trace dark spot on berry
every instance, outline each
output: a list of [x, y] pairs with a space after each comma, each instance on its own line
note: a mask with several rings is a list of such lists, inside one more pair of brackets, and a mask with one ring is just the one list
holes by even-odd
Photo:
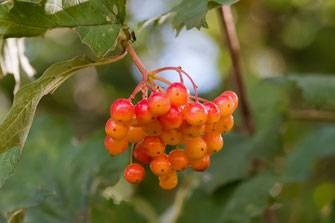
[[214, 150], [214, 152], [217, 152], [217, 150]]
[[189, 134], [190, 138], [192, 135], [193, 134]]
[[201, 124], [203, 121], [204, 120], [200, 120]]
[[158, 104], [157, 107], [160, 107], [160, 104]]
[[176, 93], [176, 96], [179, 96], [179, 93]]
[[204, 148], [201, 148], [201, 151], [204, 151]]
[[171, 138], [172, 142], [174, 139], [175, 138]]
[[230, 107], [229, 103], [227, 106]]
[[164, 169], [161, 169], [161, 172], [164, 172]]
[[156, 132], [158, 131], [153, 131], [154, 134], [158, 133]]
[[160, 154], [160, 152], [157, 152], [157, 154]]
[[121, 122], [121, 120], [117, 120], [120, 122]]
[[138, 178], [137, 180], [136, 178], [136, 182], [139, 182]]
[[114, 131], [116, 131], [115, 127], [113, 130]]
[[154, 120], [154, 117], [150, 118], [153, 120]]

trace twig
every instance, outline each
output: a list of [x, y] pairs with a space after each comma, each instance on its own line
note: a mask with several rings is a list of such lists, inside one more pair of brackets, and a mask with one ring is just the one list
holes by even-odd
[[335, 113], [333, 112], [326, 111], [322, 111], [311, 109], [296, 109], [289, 111], [288, 116], [288, 117], [292, 119], [305, 120], [328, 121], [326, 122], [335, 122]]
[[268, 207], [264, 209], [263, 214], [263, 222], [266, 223], [277, 223], [277, 220], [275, 215], [272, 209], [270, 208], [272, 207]]
[[232, 71], [234, 80], [236, 85], [237, 91], [239, 98], [242, 115], [245, 126], [249, 134], [253, 134], [255, 130], [255, 125], [254, 125], [252, 112], [250, 107], [246, 91], [245, 85], [242, 78], [241, 70], [240, 59], [239, 55], [240, 49], [238, 38], [236, 32], [235, 26], [230, 6], [222, 6], [219, 8], [220, 18], [221, 16], [222, 25], [225, 31], [227, 45], [228, 45], [230, 55], [232, 63]]

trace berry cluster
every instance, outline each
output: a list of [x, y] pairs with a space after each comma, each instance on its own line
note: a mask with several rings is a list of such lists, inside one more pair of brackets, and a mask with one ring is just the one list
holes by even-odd
[[[158, 176], [159, 180], [159, 185], [166, 190], [172, 190], [178, 183], [177, 171], [183, 171], [189, 167], [195, 171], [204, 171], [210, 166], [210, 156], [219, 151], [223, 146], [223, 141], [221, 133], [226, 133], [232, 129], [234, 122], [232, 114], [236, 108], [238, 103], [238, 97], [233, 91], [225, 91], [212, 102], [197, 97], [195, 84], [194, 87], [196, 96], [190, 96], [189, 89], [184, 85], [181, 77], [181, 83], [170, 83], [165, 80], [165, 82], [170, 84], [166, 91], [157, 85], [152, 81], [151, 83], [155, 90], [145, 83], [140, 83], [138, 88], [134, 94], [138, 92], [142, 90], [143, 95], [143, 99], [134, 106], [130, 100], [134, 98], [133, 94], [129, 99], [118, 99], [112, 104], [110, 112], [111, 117], [107, 122], [105, 128], [107, 135], [105, 141], [105, 145], [111, 156], [115, 156], [124, 152], [128, 148], [128, 143], [132, 144], [130, 156], [130, 163], [126, 168], [124, 172], [124, 176], [127, 181], [134, 184], [140, 183], [145, 178], [145, 170], [142, 165], [149, 164], [152, 173]], [[177, 147], [167, 154], [166, 145], [172, 145]], [[150, 96], [147, 100], [148, 88], [152, 91]], [[185, 149], [178, 148], [185, 143]], [[133, 156], [135, 159], [138, 163], [133, 163]], [[206, 102], [201, 104], [199, 100]], [[158, 80], [163, 80], [160, 76]], [[195, 101], [190, 99], [195, 97]]]

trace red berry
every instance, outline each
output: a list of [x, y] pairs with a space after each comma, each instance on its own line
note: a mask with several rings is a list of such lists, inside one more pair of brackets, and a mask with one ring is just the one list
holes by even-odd
[[133, 105], [129, 100], [123, 99], [118, 99], [112, 104], [110, 112], [111, 114], [112, 119], [118, 122], [126, 122], [126, 123], [131, 121], [135, 112], [134, 106]]
[[236, 109], [238, 105], [238, 96], [232, 91], [226, 91], [222, 93], [221, 96], [227, 96], [231, 98], [234, 102], [235, 106], [234, 109]]
[[188, 167], [190, 162], [184, 150], [182, 149], [174, 149], [176, 150], [172, 150], [168, 155], [172, 164], [172, 169], [176, 171], [183, 171]]
[[162, 176], [167, 174], [171, 171], [172, 165], [170, 161], [170, 160], [166, 154], [161, 154], [161, 155], [153, 159], [150, 163], [150, 168], [152, 172], [153, 173], [158, 176]]
[[163, 128], [168, 130], [175, 129], [181, 126], [181, 125], [183, 121], [183, 115], [179, 109], [179, 108], [175, 106], [171, 106], [171, 107], [168, 112], [158, 117], [159, 120], [162, 125]]
[[234, 119], [232, 115], [225, 117], [221, 117], [221, 119], [215, 125], [214, 123], [213, 129], [215, 132], [226, 133], [230, 131], [233, 127], [234, 123]]
[[126, 168], [124, 172], [124, 176], [125, 178], [129, 183], [136, 184], [140, 183], [144, 178], [145, 176], [145, 171], [143, 167], [139, 164], [135, 163], [131, 164], [129, 164]]
[[141, 127], [130, 127], [127, 135], [128, 141], [131, 143], [137, 143], [143, 140], [146, 135], [144, 131], [143, 131]]
[[144, 124], [151, 122], [153, 119], [154, 121], [154, 117], [150, 110], [148, 104], [148, 100], [146, 99], [142, 99], [135, 107], [135, 111], [136, 117], [139, 123]]
[[208, 113], [208, 117], [206, 123], [207, 124], [213, 124], [219, 121], [220, 117], [220, 112], [219, 107], [215, 104], [211, 102], [207, 102], [209, 103], [205, 103], [204, 106], [205, 106]]
[[174, 129], [172, 130], [163, 130], [160, 135], [160, 137], [165, 144], [172, 145], [177, 145], [182, 141], [183, 137], [183, 133], [181, 131]]
[[105, 139], [105, 146], [109, 152], [111, 154], [109, 155], [115, 156], [122, 153], [126, 150], [128, 146], [128, 142], [126, 138], [119, 140], [115, 140], [107, 136]]
[[208, 117], [208, 113], [205, 107], [205, 106], [198, 102], [193, 102], [195, 103], [190, 103], [185, 107], [184, 111], [184, 115], [187, 122], [192, 125], [201, 125], [206, 123]]
[[191, 169], [197, 171], [203, 172], [204, 171], [209, 167], [210, 163], [210, 157], [207, 153], [205, 156], [199, 159], [195, 160], [191, 160]]
[[186, 136], [191, 138], [200, 137], [203, 133], [205, 129], [205, 125], [191, 125], [185, 121], [184, 121], [181, 128], [183, 132]]
[[159, 185], [165, 190], [170, 190], [176, 187], [178, 183], [178, 177], [176, 171], [171, 171], [169, 174], [161, 176], [159, 176]]
[[153, 120], [153, 121], [146, 124], [142, 126], [142, 128], [146, 135], [151, 136], [156, 136], [160, 135], [161, 132], [163, 128], [160, 122], [157, 119]]
[[165, 152], [165, 145], [162, 141], [158, 136], [148, 136], [144, 138], [143, 144], [145, 148], [146, 154], [152, 157], [156, 157], [159, 156]]
[[121, 123], [117, 123], [112, 119], [110, 118], [107, 122], [105, 126], [105, 131], [108, 136], [114, 139], [119, 140], [126, 137], [128, 132], [129, 126]]
[[222, 95], [224, 96], [222, 96], [217, 97], [214, 101], [214, 103], [219, 107], [221, 116], [224, 117], [231, 115], [234, 112], [235, 108], [235, 104], [233, 100], [230, 97]]
[[221, 134], [222, 133], [212, 132], [208, 132], [201, 138], [204, 140], [205, 140], [207, 147], [207, 153], [210, 155], [221, 150], [223, 146], [223, 140]]
[[152, 157], [148, 156], [146, 153], [145, 146], [144, 148], [143, 142], [138, 143], [135, 147], [134, 152], [134, 156], [137, 161], [143, 164], [148, 164], [152, 161]]
[[185, 151], [188, 158], [192, 160], [195, 159], [199, 159], [206, 155], [207, 153], [207, 147], [206, 143], [203, 139], [199, 138], [192, 138], [186, 141]]
[[149, 97], [148, 104], [149, 108], [153, 115], [157, 116], [162, 115], [167, 112], [170, 109], [171, 105], [169, 98], [165, 93], [159, 92], [155, 92]]
[[188, 102], [190, 94], [189, 90], [188, 89], [184, 84], [180, 83], [176, 82], [178, 83], [173, 83], [167, 88], [166, 93], [170, 99], [171, 105], [179, 106], [184, 105]]

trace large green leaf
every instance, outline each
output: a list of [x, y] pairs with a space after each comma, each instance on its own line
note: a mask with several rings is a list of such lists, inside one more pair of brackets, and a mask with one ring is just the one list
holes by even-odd
[[13, 8], [9, 3], [0, 5], [0, 37], [8, 38], [9, 37], [29, 37], [42, 35], [48, 30], [56, 28], [76, 28], [83, 42], [87, 44], [91, 47], [98, 57], [101, 57], [109, 51], [114, 46], [116, 38], [120, 31], [120, 29], [123, 25], [125, 17], [125, 0], [99, 0], [77, 1], [72, 1], [68, 0], [64, 1], [42, 0], [39, 3], [27, 1], [20, 1], [14, 0]]
[[[16, 162], [19, 158], [19, 154], [22, 149], [31, 126], [37, 105], [42, 97], [54, 90], [69, 77], [76, 72], [87, 67], [103, 64], [104, 62], [95, 63], [87, 57], [76, 57], [76, 58], [63, 62], [55, 64], [48, 68], [40, 78], [33, 83], [23, 86], [17, 93], [14, 98], [14, 102], [4, 121], [0, 124], [0, 154], [5, 152], [11, 149], [12, 152], [1, 155], [0, 162], [1, 171], [0, 174], [0, 186], [4, 183], [5, 179], [9, 177], [12, 172]], [[12, 148], [19, 148], [18, 152]]]

